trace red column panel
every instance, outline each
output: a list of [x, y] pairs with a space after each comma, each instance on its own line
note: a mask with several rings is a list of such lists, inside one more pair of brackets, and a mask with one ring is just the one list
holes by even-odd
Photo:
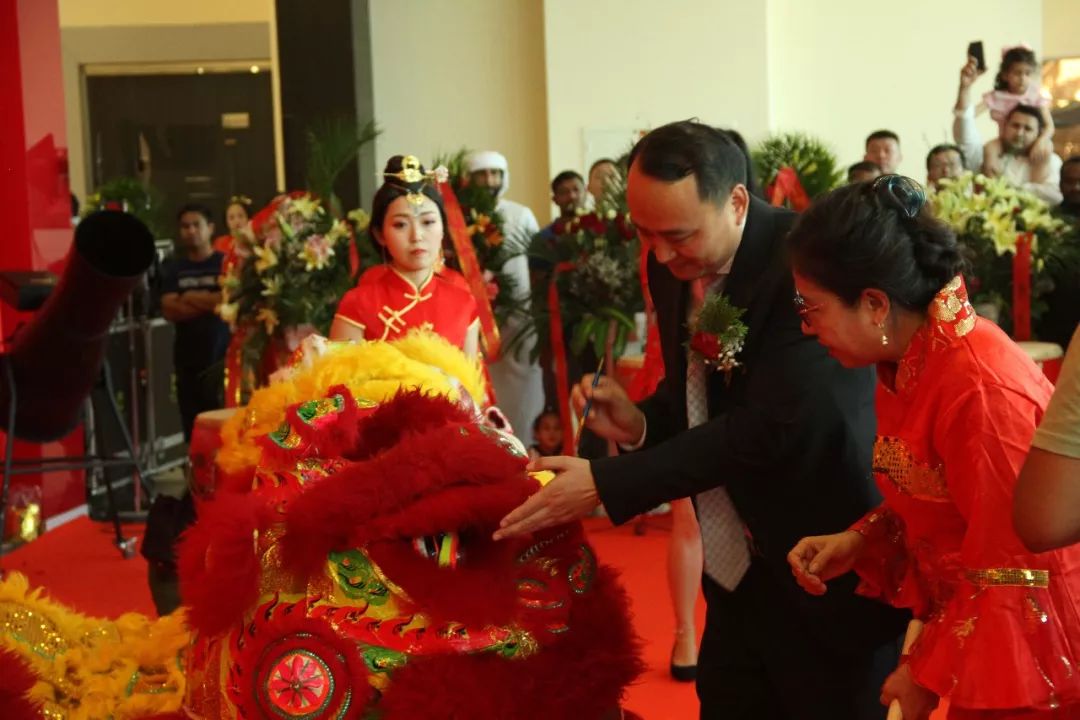
[[[0, 0], [0, 95], [4, 100], [4, 112], [0, 113], [0, 197], [4, 198], [4, 233], [0, 246], [0, 270], [45, 269], [60, 273], [72, 239], [59, 19], [57, 0]], [[46, 476], [20, 476], [13, 479], [12, 488], [34, 484], [42, 489], [45, 516], [51, 516], [84, 502], [83, 473], [59, 473]], [[62, 441], [43, 445], [17, 444], [18, 457], [29, 458], [82, 453], [81, 429]], [[0, 337], [9, 338], [19, 325], [33, 317], [4, 307], [0, 312]], [[47, 402], [45, 397], [26, 401]]]

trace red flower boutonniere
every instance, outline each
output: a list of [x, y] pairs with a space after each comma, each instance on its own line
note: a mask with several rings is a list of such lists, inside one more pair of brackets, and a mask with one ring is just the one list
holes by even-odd
[[698, 354], [710, 368], [728, 373], [740, 364], [736, 357], [743, 348], [748, 328], [741, 320], [745, 310], [732, 305], [727, 298], [721, 295], [709, 295], [705, 299], [701, 307], [689, 325], [690, 337], [689, 346], [692, 351]]

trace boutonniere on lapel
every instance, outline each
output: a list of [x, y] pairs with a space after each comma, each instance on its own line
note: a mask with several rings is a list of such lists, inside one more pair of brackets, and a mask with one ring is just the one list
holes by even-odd
[[689, 324], [690, 339], [689, 346], [692, 351], [698, 354], [707, 366], [726, 373], [730, 382], [730, 372], [740, 364], [736, 357], [743, 347], [748, 328], [741, 320], [746, 310], [733, 306], [726, 297], [720, 294], [707, 295], [697, 313]]

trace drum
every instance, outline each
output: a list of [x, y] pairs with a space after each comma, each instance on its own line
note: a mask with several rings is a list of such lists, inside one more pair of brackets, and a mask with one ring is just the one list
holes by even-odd
[[226, 421], [237, 412], [239, 408], [226, 408], [199, 413], [194, 424], [189, 451], [189, 458], [191, 470], [190, 480], [192, 493], [199, 499], [211, 498], [217, 485], [216, 455], [221, 446], [221, 430]]
[[1025, 341], [1017, 343], [1040, 368], [1052, 383], [1056, 383], [1062, 364], [1064, 352], [1061, 346], [1053, 343]]

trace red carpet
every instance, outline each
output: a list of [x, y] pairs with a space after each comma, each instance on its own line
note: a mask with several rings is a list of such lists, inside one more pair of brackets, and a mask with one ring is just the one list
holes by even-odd
[[[622, 570], [624, 583], [631, 596], [637, 630], [645, 642], [645, 659], [649, 666], [647, 674], [629, 691], [626, 706], [648, 720], [685, 720], [699, 716], [693, 686], [670, 681], [667, 671], [674, 627], [666, 583], [666, 558], [670, 519], [649, 519], [646, 535], [636, 537], [630, 527], [614, 529], [606, 520], [589, 520], [588, 529], [600, 560]], [[125, 561], [112, 543], [111, 525], [93, 522], [83, 517], [49, 532], [37, 540], [0, 559], [0, 569], [18, 571], [28, 576], [32, 585], [45, 588], [53, 598], [86, 614], [114, 618], [125, 612], [134, 611], [152, 615], [154, 611], [146, 581], [146, 563], [139, 557]], [[142, 534], [138, 525], [125, 527], [125, 536]], [[703, 615], [703, 604], [699, 604], [699, 628]]]

